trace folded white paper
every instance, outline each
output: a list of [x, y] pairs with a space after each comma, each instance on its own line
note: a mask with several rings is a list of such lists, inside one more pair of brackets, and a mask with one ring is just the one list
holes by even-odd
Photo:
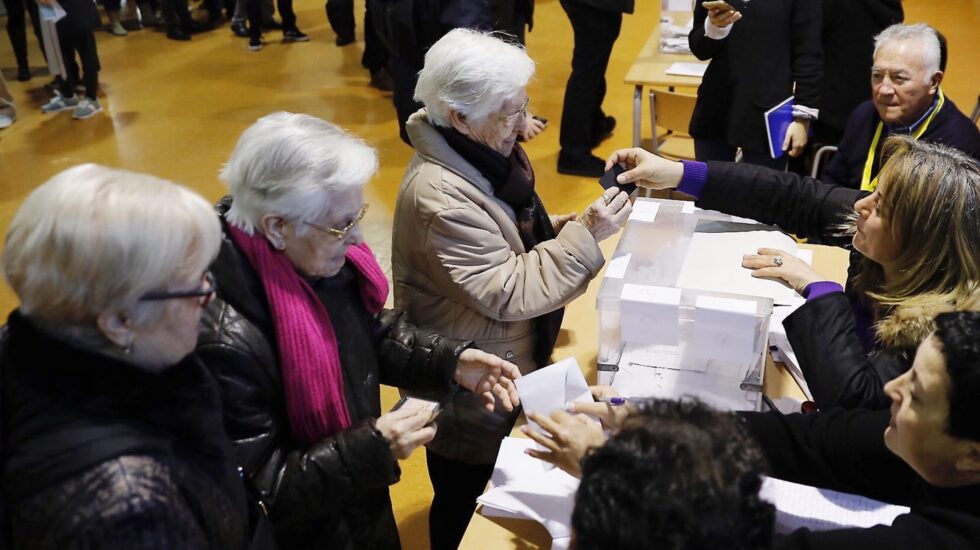
[[681, 76], [703, 77], [707, 67], [707, 63], [675, 62], [666, 69], [665, 74]]
[[[594, 402], [587, 383], [575, 358], [568, 358], [523, 376], [515, 381], [519, 395], [525, 413], [529, 418], [532, 413], [548, 415], [555, 410], [564, 409], [566, 403], [575, 401], [584, 402]], [[538, 427], [531, 421], [532, 426]]]
[[681, 296], [681, 289], [648, 285], [624, 284], [620, 297], [621, 333], [622, 339], [627, 342], [654, 345], [677, 345], [679, 340], [679, 308]]
[[776, 508], [776, 532], [781, 533], [788, 533], [804, 527], [814, 531], [828, 530], [853, 527], [860, 528], [868, 528], [877, 525], [891, 525], [897, 516], [908, 513], [910, 509], [906, 507], [893, 505], [856, 495], [794, 483], [773, 478], [764, 477], [760, 497], [772, 503]]
[[801, 299], [799, 303], [793, 305], [779, 306], [774, 307], [770, 318], [769, 335], [770, 349], [775, 348], [772, 353], [774, 361], [780, 361], [785, 365], [787, 370], [800, 387], [807, 399], [812, 400], [813, 398], [801, 369], [795, 353], [790, 344], [783, 322], [792, 313], [803, 303]]
[[571, 536], [571, 517], [574, 506], [574, 495], [580, 481], [557, 467], [544, 474], [535, 476], [526, 476], [500, 487], [495, 487], [478, 497], [477, 502], [483, 505], [481, 513], [486, 516], [525, 518], [540, 522], [554, 539], [563, 539]]

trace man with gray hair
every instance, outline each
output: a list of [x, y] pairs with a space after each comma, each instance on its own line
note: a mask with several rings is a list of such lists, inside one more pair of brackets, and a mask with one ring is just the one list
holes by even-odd
[[944, 76], [946, 55], [944, 40], [937, 30], [925, 23], [892, 25], [875, 37], [874, 61], [871, 73], [872, 99], [860, 104], [851, 115], [836, 154], [821, 175], [821, 180], [828, 183], [871, 191], [875, 189], [880, 168], [880, 150], [886, 138], [894, 134], [904, 134], [930, 142], [940, 143], [960, 150], [980, 160], [980, 132], [942, 91], [940, 85]]

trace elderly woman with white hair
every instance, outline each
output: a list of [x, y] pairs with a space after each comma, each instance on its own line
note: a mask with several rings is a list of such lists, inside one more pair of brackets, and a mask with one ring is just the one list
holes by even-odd
[[208, 202], [188, 189], [154, 177], [88, 164], [63, 171], [33, 191], [19, 208], [6, 235], [3, 265], [5, 277], [20, 301], [0, 339], [0, 387], [2, 391], [2, 501], [5, 511], [0, 538], [12, 548], [59, 549], [74, 547], [123, 549], [246, 548], [249, 542], [247, 498], [230, 440], [224, 432], [218, 389], [209, 373], [193, 355], [202, 311], [215, 292], [207, 268], [219, 250], [220, 228]]
[[[407, 129], [416, 152], [399, 190], [393, 236], [393, 270], [396, 306], [405, 310], [411, 322], [436, 329], [451, 337], [475, 340], [479, 347], [515, 363], [525, 373], [547, 364], [557, 337], [565, 305], [583, 293], [605, 262], [597, 243], [615, 233], [632, 211], [627, 194], [611, 188], [587, 208], [584, 214], [549, 217], [535, 191], [535, 175], [528, 158], [516, 140], [524, 125], [529, 99], [525, 88], [534, 74], [534, 64], [521, 47], [477, 31], [456, 28], [429, 49], [416, 89], [416, 98], [426, 106], [409, 119]], [[468, 394], [426, 393], [430, 399], [450, 400], [446, 412], [439, 418], [437, 436], [427, 447], [427, 461], [435, 496], [429, 518], [433, 548], [456, 548], [478, 497], [490, 476], [500, 441], [510, 430], [518, 412], [501, 410], [489, 411]]]
[[361, 235], [359, 223], [367, 211], [363, 189], [377, 169], [377, 152], [358, 138], [325, 121], [307, 115], [279, 112], [263, 117], [244, 132], [222, 173], [231, 193], [218, 204], [225, 237], [213, 270], [220, 289], [208, 311], [197, 353], [217, 376], [224, 390], [226, 427], [237, 446], [248, 479], [268, 510], [280, 545], [285, 548], [396, 548], [400, 545], [387, 488], [400, 479], [398, 462], [434, 436], [433, 411], [417, 401], [381, 415], [379, 384], [446, 391], [458, 385], [473, 391], [476, 399], [492, 409], [495, 397], [509, 411], [518, 398], [511, 379], [520, 375], [516, 366], [472, 347], [472, 342], [452, 339], [406, 324], [403, 313], [384, 309], [389, 283]]

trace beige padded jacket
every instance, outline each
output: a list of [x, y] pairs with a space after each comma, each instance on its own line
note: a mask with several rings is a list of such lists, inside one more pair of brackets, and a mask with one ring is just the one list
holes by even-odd
[[[423, 109], [411, 116], [406, 127], [416, 152], [400, 186], [394, 217], [392, 255], [395, 306], [406, 311], [410, 322], [453, 338], [472, 340], [482, 349], [516, 363], [524, 374], [534, 370], [535, 318], [564, 306], [581, 294], [603, 265], [603, 256], [593, 236], [580, 222], [568, 222], [555, 238], [525, 251], [511, 207], [494, 197], [491, 183], [449, 146], [438, 131], [430, 125]], [[479, 399], [465, 391], [451, 395], [419, 395], [444, 402], [446, 409], [438, 421], [438, 434], [428, 448], [444, 457], [474, 464], [494, 463], [500, 440], [509, 433], [517, 413], [487, 412]]]

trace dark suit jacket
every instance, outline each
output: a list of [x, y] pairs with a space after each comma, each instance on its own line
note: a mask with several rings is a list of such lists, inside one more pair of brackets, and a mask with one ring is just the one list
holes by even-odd
[[[868, 100], [857, 107], [851, 115], [840, 143], [837, 152], [821, 174], [820, 179], [827, 183], [853, 188], [859, 188], [869, 148], [880, 119], [872, 101]], [[967, 116], [966, 117], [947, 96], [945, 103], [919, 139], [927, 142], [940, 144], [957, 149], [969, 155], [975, 159], [980, 160], [980, 132]], [[872, 170], [872, 178], [880, 171], [880, 151], [885, 139], [883, 135], [879, 142]]]
[[575, 2], [602, 10], [623, 13], [632, 13], [634, 10], [634, 0], [573, 0]]
[[890, 25], [901, 22], [904, 18], [901, 0], [823, 0], [823, 26], [822, 30], [824, 61], [824, 70], [820, 85], [820, 122], [842, 131], [850, 114], [861, 102], [870, 98], [870, 72], [874, 48], [873, 37]]
[[818, 82], [821, 76], [822, 60], [820, 37], [821, 5], [820, 0], [767, 0], [747, 2], [740, 10], [744, 17], [734, 24], [729, 35], [720, 41], [705, 37], [704, 24], [708, 12], [699, 2], [695, 4], [693, 28], [688, 38], [692, 52], [701, 60], [711, 60], [698, 91], [698, 98], [690, 125], [690, 134], [697, 139], [725, 142], [755, 152], [768, 152], [767, 139], [763, 117], [766, 111], [793, 94], [793, 86], [796, 82], [796, 104], [819, 108]]

